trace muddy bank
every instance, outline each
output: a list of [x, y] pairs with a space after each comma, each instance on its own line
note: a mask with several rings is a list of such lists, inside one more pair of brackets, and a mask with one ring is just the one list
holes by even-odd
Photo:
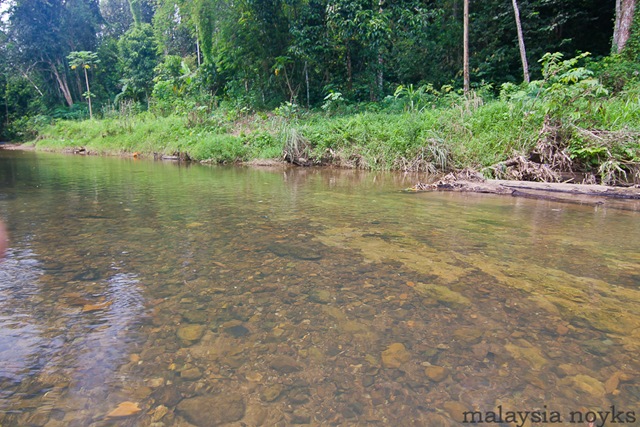
[[28, 144], [12, 143], [4, 142], [0, 142], [0, 150], [12, 150], [35, 151], [35, 145]]

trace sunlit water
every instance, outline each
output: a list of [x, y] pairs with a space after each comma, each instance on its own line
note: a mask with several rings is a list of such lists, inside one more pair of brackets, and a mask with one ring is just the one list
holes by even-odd
[[556, 425], [586, 424], [589, 413], [624, 412], [617, 422], [633, 426], [640, 417], [640, 214], [634, 211], [497, 196], [443, 193], [410, 194], [399, 191], [415, 182], [416, 177], [348, 171], [187, 166], [131, 160], [0, 152], [0, 216], [7, 224], [12, 239], [7, 258], [0, 265], [0, 426], [100, 426], [321, 425], [460, 426], [466, 410], [489, 422], [502, 410], [503, 422], [510, 411], [539, 411], [528, 419]]

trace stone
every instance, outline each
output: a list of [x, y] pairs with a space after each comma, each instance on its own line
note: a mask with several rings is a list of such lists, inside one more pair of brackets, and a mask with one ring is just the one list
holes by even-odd
[[207, 322], [209, 315], [207, 311], [201, 309], [199, 310], [185, 310], [182, 314], [185, 320], [191, 323], [197, 324], [198, 323], [203, 323]]
[[387, 349], [383, 351], [381, 355], [382, 361], [383, 366], [387, 368], [399, 368], [405, 363], [409, 361], [411, 356], [403, 344], [399, 343], [392, 343]]
[[310, 293], [309, 297], [310, 301], [324, 304], [328, 303], [332, 301], [332, 296], [330, 292], [326, 290], [315, 290]]
[[262, 392], [260, 396], [263, 401], [267, 402], [271, 402], [276, 400], [280, 396], [284, 389], [284, 387], [280, 384], [275, 384], [265, 388]]
[[153, 422], [157, 422], [161, 420], [169, 411], [167, 407], [163, 405], [159, 405], [152, 411], [150, 411], [151, 415], [151, 419]]
[[564, 386], [572, 387], [573, 389], [597, 399], [601, 399], [605, 396], [606, 392], [605, 386], [598, 380], [590, 376], [582, 374], [579, 374], [574, 376], [565, 378], [559, 382]]
[[180, 372], [181, 379], [182, 378], [183, 378], [187, 380], [196, 380], [202, 377], [202, 373], [199, 368], [195, 367], [187, 369], [186, 369]]
[[471, 301], [463, 295], [444, 286], [432, 284], [418, 283], [412, 288], [421, 296], [428, 299], [433, 299], [446, 306], [455, 309], [459, 309], [471, 306]]
[[439, 366], [430, 366], [425, 368], [425, 374], [431, 381], [436, 382], [440, 382], [444, 380], [448, 377], [450, 372], [447, 368]]
[[624, 373], [620, 371], [616, 371], [606, 382], [605, 380], [604, 386], [606, 393], [611, 394], [613, 394], [618, 388], [619, 384], [621, 380], [621, 377], [624, 378]]
[[310, 394], [308, 389], [304, 388], [298, 388], [291, 390], [288, 394], [288, 399], [292, 404], [300, 405], [306, 403], [310, 400]]
[[241, 395], [230, 393], [224, 393], [217, 395], [211, 395], [199, 396], [182, 400], [177, 406], [177, 412], [189, 422], [199, 427], [213, 427], [232, 422], [238, 421], [243, 418], [245, 411], [245, 404]]
[[156, 403], [164, 405], [168, 407], [173, 407], [183, 398], [178, 388], [172, 385], [158, 388], [152, 395], [152, 396]]
[[368, 387], [372, 386], [375, 382], [375, 376], [373, 375], [365, 375], [362, 380], [362, 383], [364, 387]]
[[458, 401], [448, 401], [443, 404], [444, 410], [457, 422], [462, 423], [464, 420], [464, 413], [474, 409], [469, 408]]
[[291, 423], [294, 424], [309, 424], [311, 421], [311, 415], [309, 411], [303, 408], [298, 408], [293, 411], [291, 418]]
[[289, 243], [280, 243], [276, 242], [269, 245], [267, 249], [274, 254], [280, 257], [289, 258], [300, 260], [320, 260], [322, 257], [322, 253], [315, 248], [311, 247], [308, 245], [293, 242]]
[[517, 344], [511, 343], [505, 344], [505, 349], [516, 359], [527, 361], [534, 370], [539, 370], [549, 362], [544, 357], [539, 349], [522, 339], [517, 341]]
[[467, 343], [476, 343], [480, 341], [484, 332], [481, 328], [467, 327], [463, 327], [453, 331], [453, 336], [456, 340], [461, 341]]
[[231, 335], [235, 338], [239, 338], [247, 335], [251, 332], [245, 326], [241, 325], [238, 325], [234, 326], [228, 327], [224, 329], [224, 332]]
[[280, 373], [291, 373], [296, 372], [301, 370], [301, 366], [296, 360], [291, 357], [287, 356], [277, 356], [270, 362], [270, 367]]
[[137, 402], [126, 401], [121, 403], [114, 409], [106, 415], [106, 419], [115, 418], [123, 418], [131, 416], [136, 414], [142, 411]]
[[203, 335], [205, 331], [205, 327], [203, 325], [194, 324], [190, 325], [184, 326], [178, 329], [177, 334], [178, 338], [185, 343], [192, 344], [200, 340]]
[[557, 371], [558, 375], [562, 377], [571, 376], [577, 375], [579, 373], [579, 369], [576, 366], [568, 364], [561, 364], [557, 367]]

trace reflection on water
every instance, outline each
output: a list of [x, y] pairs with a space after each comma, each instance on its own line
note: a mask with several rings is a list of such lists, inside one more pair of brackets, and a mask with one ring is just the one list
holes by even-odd
[[499, 406], [505, 411], [557, 411], [561, 424], [574, 425], [578, 415], [596, 410], [633, 412], [640, 419], [637, 354], [640, 349], [640, 223], [637, 212], [485, 195], [401, 193], [416, 179], [400, 175], [304, 169], [259, 170], [175, 165], [112, 159], [0, 153], [0, 216], [7, 221], [12, 237], [8, 258], [0, 266], [0, 425], [69, 426], [351, 425], [454, 426], [463, 422], [465, 410], [485, 416]]

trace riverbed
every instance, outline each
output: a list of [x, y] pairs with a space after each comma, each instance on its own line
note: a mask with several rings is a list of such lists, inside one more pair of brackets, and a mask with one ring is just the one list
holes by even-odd
[[418, 181], [416, 176], [334, 169], [221, 167], [138, 160], [0, 151], [0, 214], [12, 236], [6, 259], [0, 265], [0, 426], [273, 426], [306, 425], [457, 426], [470, 417], [507, 417], [509, 411], [529, 412], [528, 421], [510, 425], [574, 425], [617, 411], [630, 426], [640, 419], [640, 219], [639, 212], [588, 205], [470, 193], [409, 193], [401, 191]]

